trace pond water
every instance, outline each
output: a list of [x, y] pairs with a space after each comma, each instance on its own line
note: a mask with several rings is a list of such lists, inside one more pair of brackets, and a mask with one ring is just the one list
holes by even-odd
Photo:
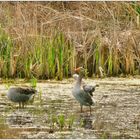
[[[80, 112], [80, 107], [78, 102], [73, 97], [71, 92], [73, 85], [74, 81], [73, 79], [69, 79], [61, 81], [41, 81], [37, 83], [37, 90], [38, 92], [34, 98], [34, 102], [29, 102], [24, 109], [18, 109], [18, 104], [13, 103], [8, 100], [6, 94], [8, 90], [7, 86], [1, 83], [0, 88], [0, 138], [20, 138], [24, 139], [29, 138], [35, 139], [60, 138], [73, 138], [71, 139], [78, 138], [93, 138], [140, 138], [140, 79], [136, 78], [106, 78], [104, 79], [84, 79], [85, 82], [91, 85], [95, 83], [99, 84], [94, 93], [93, 98], [96, 103], [95, 106], [92, 106], [92, 111], [91, 116], [88, 107], [83, 107], [83, 113]], [[29, 85], [29, 83], [17, 82], [16, 81], [17, 85]]]

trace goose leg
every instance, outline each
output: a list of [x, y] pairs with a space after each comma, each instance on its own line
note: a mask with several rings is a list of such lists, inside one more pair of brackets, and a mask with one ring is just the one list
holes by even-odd
[[81, 114], [83, 111], [83, 107], [84, 106], [80, 105], [81, 109]]
[[91, 114], [91, 106], [89, 106], [90, 110], [90, 116]]
[[21, 108], [21, 102], [19, 102], [19, 108]]
[[24, 102], [22, 102], [22, 108], [24, 108]]

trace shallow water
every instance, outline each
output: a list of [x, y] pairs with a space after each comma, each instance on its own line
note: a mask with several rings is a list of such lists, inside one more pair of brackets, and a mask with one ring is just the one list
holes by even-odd
[[[131, 79], [119, 78], [108, 78], [104, 79], [86, 79], [85, 82], [91, 84], [91, 85], [95, 83], [99, 84], [94, 93], [93, 98], [96, 103], [92, 108], [92, 114], [90, 115], [88, 106], [83, 108], [84, 112], [80, 114], [80, 107], [79, 105], [72, 95], [71, 91], [73, 86], [73, 79], [70, 79], [57, 82], [58, 81], [45, 81], [37, 83], [37, 88], [38, 92], [34, 98], [34, 102], [27, 105], [25, 109], [18, 109], [17, 107], [18, 105], [9, 101], [6, 96], [7, 90], [5, 84], [0, 84], [0, 113], [1, 111], [0, 120], [0, 138], [36, 138], [40, 139], [47, 138], [140, 138], [140, 80], [132, 78]], [[20, 85], [30, 85], [27, 83], [22, 83], [21, 81]]]

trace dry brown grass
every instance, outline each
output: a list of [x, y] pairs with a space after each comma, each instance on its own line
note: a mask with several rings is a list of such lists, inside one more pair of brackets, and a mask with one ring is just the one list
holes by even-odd
[[[133, 74], [140, 74], [140, 30], [139, 32], [140, 26], [139, 16], [140, 12], [140, 2], [0, 2], [0, 21], [2, 29], [6, 31], [12, 38], [14, 42], [14, 52], [13, 56], [21, 54], [29, 56], [28, 53], [32, 45], [31, 41], [37, 40], [39, 37], [53, 39], [56, 32], [62, 32], [67, 40], [72, 41], [73, 53], [69, 58], [73, 58], [68, 64], [68, 70], [71, 74], [74, 66], [84, 65], [89, 70], [89, 76], [100, 75], [99, 66], [102, 67], [106, 75]], [[1, 68], [4, 62], [0, 61]], [[38, 64], [37, 68], [41, 69]], [[13, 69], [17, 69], [16, 65]], [[27, 74], [25, 74], [25, 77], [28, 77]], [[15, 57], [15, 61], [18, 59]], [[59, 74], [63, 76], [63, 73]]]

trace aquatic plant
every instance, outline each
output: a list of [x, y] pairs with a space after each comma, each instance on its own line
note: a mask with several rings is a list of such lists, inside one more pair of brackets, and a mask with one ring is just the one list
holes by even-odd
[[57, 118], [56, 115], [52, 114], [51, 117], [51, 130], [54, 131], [55, 130], [55, 126], [57, 122]]
[[57, 118], [55, 114], [49, 112], [48, 117], [49, 126], [50, 128], [49, 133], [53, 133], [55, 131], [57, 122]]
[[64, 128], [66, 120], [65, 121], [65, 117], [64, 114], [59, 114], [57, 117], [57, 121], [60, 128], [61, 131], [63, 128]]
[[81, 118], [79, 124], [80, 127], [83, 127], [84, 125], [84, 120], [85, 119]]
[[7, 90], [10, 88], [11, 84], [12, 83], [7, 83], [6, 82], [5, 87]]
[[75, 117], [74, 115], [73, 115], [69, 116], [68, 115], [67, 123], [69, 131], [70, 129], [71, 131], [74, 123]]
[[104, 131], [101, 135], [100, 139], [101, 138], [102, 139], [106, 139], [110, 138], [109, 132], [108, 131]]
[[12, 58], [13, 44], [12, 40], [8, 35], [8, 34], [4, 32], [5, 31], [1, 28], [1, 24], [0, 26], [0, 76], [2, 76], [6, 78], [10, 76], [12, 76], [12, 65], [13, 67], [12, 62]]
[[30, 78], [30, 83], [31, 87], [35, 89], [37, 86], [37, 80], [34, 76], [31, 80]]

